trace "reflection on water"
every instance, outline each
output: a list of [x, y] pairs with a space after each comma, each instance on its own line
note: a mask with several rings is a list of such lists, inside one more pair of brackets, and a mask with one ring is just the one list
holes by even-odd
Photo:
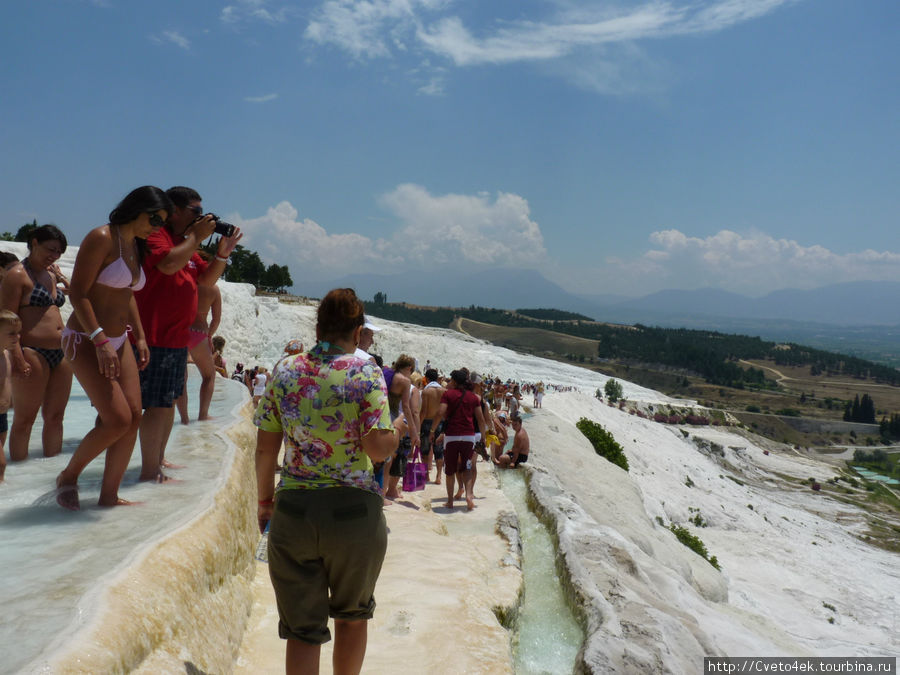
[[[66, 413], [63, 454], [53, 458], [40, 457], [41, 420], [37, 421], [32, 434], [30, 460], [8, 466], [5, 483], [0, 484], [0, 644], [0, 673], [17, 673], [42, 654], [66, 643], [67, 637], [91, 618], [91, 609], [106, 582], [159, 539], [187, 523], [212, 503], [212, 498], [230, 468], [233, 454], [216, 434], [237, 405], [246, 399], [246, 390], [237, 383], [219, 379], [210, 412], [219, 420], [182, 426], [176, 423], [166, 457], [186, 468], [170, 472], [180, 481], [161, 485], [136, 482], [140, 471], [140, 449], [135, 449], [119, 495], [140, 505], [107, 509], [97, 507], [104, 455], [94, 460], [79, 479], [80, 512], [63, 511], [55, 502], [54, 481], [87, 430], [94, 425], [95, 413], [76, 381]], [[191, 414], [196, 417], [196, 393], [200, 384], [192, 367], [189, 389], [193, 397]]]
[[524, 596], [519, 611], [514, 648], [516, 673], [524, 675], [553, 674], [572, 672], [577, 654], [583, 641], [583, 633], [568, 604], [556, 568], [554, 543], [547, 529], [527, 506], [527, 488], [523, 470], [499, 471], [501, 487], [516, 509], [523, 549]]

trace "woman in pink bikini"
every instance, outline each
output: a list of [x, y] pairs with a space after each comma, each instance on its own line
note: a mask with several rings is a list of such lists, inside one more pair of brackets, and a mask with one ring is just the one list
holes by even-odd
[[[138, 369], [147, 366], [149, 354], [133, 293], [145, 284], [145, 276], [141, 266], [146, 237], [164, 224], [174, 207], [165, 192], [154, 186], [144, 186], [130, 192], [110, 214], [109, 224], [93, 229], [84, 239], [77, 255], [70, 284], [70, 295], [73, 311], [62, 334], [62, 348], [71, 363], [76, 377], [99, 413], [95, 427], [86, 435], [57, 479], [57, 502], [71, 511], [79, 508], [77, 481], [84, 468], [103, 451], [107, 450], [99, 501], [100, 506], [112, 506], [129, 503], [118, 497], [118, 490], [132, 453], [141, 419], [141, 397]], [[134, 340], [138, 359], [128, 343], [129, 332]]]

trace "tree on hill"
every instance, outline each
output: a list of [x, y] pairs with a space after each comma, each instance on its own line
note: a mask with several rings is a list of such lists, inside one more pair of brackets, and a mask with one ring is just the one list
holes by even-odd
[[263, 273], [260, 280], [260, 286], [264, 291], [279, 293], [285, 293], [287, 288], [293, 285], [291, 277], [287, 266], [280, 266], [272, 263]]
[[875, 405], [873, 400], [868, 394], [864, 394], [862, 398], [857, 394], [852, 402], [847, 402], [843, 418], [846, 421], [871, 424], [875, 424]]
[[605, 392], [609, 401], [614, 402], [618, 401], [623, 395], [623, 389], [621, 384], [614, 379], [609, 379], [606, 383], [604, 389]]

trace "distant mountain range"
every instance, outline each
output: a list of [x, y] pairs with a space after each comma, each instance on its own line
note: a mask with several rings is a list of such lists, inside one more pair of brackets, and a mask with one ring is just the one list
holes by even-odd
[[766, 321], [781, 321], [811, 323], [827, 326], [900, 326], [900, 282], [852, 282], [832, 285], [810, 290], [784, 289], [756, 298], [711, 288], [694, 290], [664, 290], [640, 298], [568, 292], [534, 270], [496, 269], [477, 272], [463, 272], [450, 268], [436, 268], [430, 273], [383, 275], [357, 274], [331, 281], [297, 284], [298, 291], [306, 295], [320, 296], [335, 286], [353, 287], [363, 299], [370, 300], [376, 292], [386, 293], [389, 301], [435, 306], [479, 306], [511, 309], [520, 308], [553, 308], [578, 312], [602, 321], [629, 323], [653, 323], [670, 326]]

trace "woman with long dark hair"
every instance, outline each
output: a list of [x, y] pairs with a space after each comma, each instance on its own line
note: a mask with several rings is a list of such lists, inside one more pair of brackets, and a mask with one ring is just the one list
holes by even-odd
[[[354, 355], [364, 323], [363, 305], [351, 288], [330, 291], [318, 307], [316, 334], [318, 342], [310, 352], [285, 357], [276, 365], [253, 420], [258, 427], [256, 459], [259, 502], [258, 517], [261, 530], [271, 518], [268, 559], [280, 617], [279, 635], [287, 640], [286, 658], [287, 672], [318, 673], [320, 646], [329, 640], [328, 617], [335, 619], [334, 673], [358, 673], [362, 667], [367, 641], [367, 620], [373, 616], [375, 604], [373, 593], [386, 549], [387, 536], [381, 491], [374, 478], [373, 463], [392, 455], [407, 427], [401, 418], [391, 423], [384, 377], [375, 362]], [[286, 454], [273, 506], [273, 471], [283, 439]]]
[[[118, 497], [118, 490], [132, 453], [141, 419], [141, 397], [138, 370], [147, 365], [149, 353], [133, 292], [144, 286], [145, 278], [141, 265], [147, 235], [162, 227], [174, 207], [165, 192], [154, 186], [144, 186], [130, 192], [109, 215], [109, 224], [92, 229], [83, 241], [77, 256], [70, 286], [73, 312], [62, 335], [62, 347], [80, 383], [98, 412], [96, 425], [84, 438], [57, 479], [57, 501], [64, 507], [76, 511], [79, 507], [77, 480], [84, 468], [106, 448], [107, 453], [99, 500], [100, 506], [112, 506], [129, 503]], [[129, 342], [129, 332], [134, 340], [138, 361]]]
[[10, 458], [15, 461], [26, 460], [32, 428], [39, 409], [43, 419], [42, 443], [44, 456], [51, 457], [61, 453], [63, 433], [63, 419], [71, 388], [72, 370], [64, 360], [59, 345], [63, 325], [60, 309], [65, 302], [65, 295], [57, 286], [66, 282], [55, 263], [67, 249], [66, 236], [55, 225], [43, 225], [32, 231], [28, 238], [28, 254], [19, 265], [12, 266], [6, 273], [0, 286], [0, 308], [14, 311], [22, 319], [21, 347], [10, 351], [13, 370], [17, 376], [12, 381], [14, 412], [9, 439]]

